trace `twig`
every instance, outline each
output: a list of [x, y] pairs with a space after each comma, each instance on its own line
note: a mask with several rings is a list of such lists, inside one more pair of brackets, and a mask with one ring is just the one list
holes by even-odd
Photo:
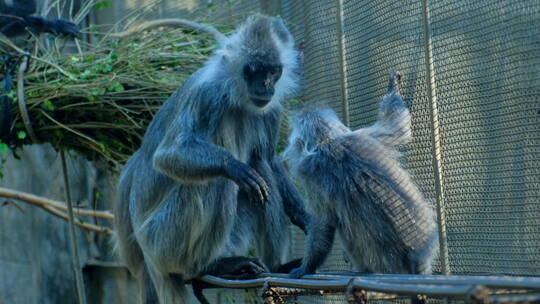
[[[112, 230], [106, 227], [96, 225], [81, 221], [77, 219], [74, 222], [76, 225], [82, 228], [92, 231], [105, 234], [110, 235], [112, 234]], [[69, 218], [67, 214], [54, 208], [47, 205], [40, 205], [40, 207], [49, 213], [62, 219], [69, 222]]]
[[188, 27], [213, 36], [219, 43], [223, 42], [228, 38], [224, 35], [215, 28], [214, 27], [201, 24], [191, 21], [183, 19], [175, 18], [171, 19], [162, 19], [145, 22], [139, 25], [132, 27], [124, 32], [114, 33], [109, 35], [110, 38], [123, 39], [143, 31], [159, 27]]
[[28, 56], [34, 60], [41, 62], [54, 68], [59, 72], [72, 80], [76, 79], [77, 78], [70, 73], [66, 71], [58, 65], [54, 63], [39, 57], [33, 55], [29, 53], [18, 47], [9, 40], [5, 35], [1, 34], [0, 35], [0, 42], [4, 43], [11, 48], [16, 51], [21, 55], [26, 56]]
[[[67, 211], [67, 207], [65, 203], [58, 201], [53, 200], [27, 193], [6, 188], [0, 187], [0, 197], [3, 197], [15, 199], [31, 204], [41, 207], [45, 207], [59, 209], [57, 210]], [[83, 216], [89, 216], [102, 218], [112, 220], [114, 219], [114, 215], [109, 211], [101, 211], [91, 210], [79, 208], [73, 208], [74, 213]]]

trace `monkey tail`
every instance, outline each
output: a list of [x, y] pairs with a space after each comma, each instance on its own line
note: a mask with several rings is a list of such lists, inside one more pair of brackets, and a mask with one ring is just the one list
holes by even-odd
[[117, 33], [113, 33], [109, 35], [110, 38], [123, 39], [133, 35], [140, 32], [154, 28], [161, 27], [184, 27], [191, 28], [196, 30], [210, 35], [220, 44], [224, 43], [227, 39], [227, 37], [215, 28], [211, 26], [198, 23], [189, 20], [178, 18], [171, 18], [169, 19], [161, 19], [150, 21], [145, 22], [137, 26], [135, 26], [125, 31]]
[[394, 71], [390, 72], [388, 88], [387, 93], [388, 95], [395, 94], [399, 94], [401, 83], [401, 73], [398, 71]]
[[186, 304], [192, 302], [188, 294], [185, 281], [181, 277], [172, 275], [158, 275], [153, 278], [153, 281], [156, 288], [157, 294], [159, 299], [159, 303], [166, 304], [172, 303], [177, 304]]

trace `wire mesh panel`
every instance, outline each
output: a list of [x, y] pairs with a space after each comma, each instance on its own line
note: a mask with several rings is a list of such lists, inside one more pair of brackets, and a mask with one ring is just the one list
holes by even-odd
[[[318, 103], [322, 102], [334, 108], [339, 115], [343, 115], [342, 110], [341, 78], [340, 59], [338, 48], [340, 41], [338, 35], [337, 21], [338, 9], [335, 1], [295, 1], [283, 0], [281, 7], [282, 15], [291, 29], [297, 41], [304, 43], [304, 87], [301, 94], [301, 99], [307, 103]], [[321, 270], [350, 270], [350, 264], [345, 260], [344, 250], [338, 237]], [[304, 235], [299, 229], [293, 228], [292, 237], [291, 256], [294, 258], [303, 256], [304, 250]], [[307, 296], [298, 298], [298, 303], [340, 303], [345, 300], [344, 295], [330, 295], [322, 297]]]
[[430, 117], [431, 106], [427, 96], [421, 2], [371, 1], [346, 1], [344, 5], [344, 16], [345, 58], [347, 73], [347, 91], [349, 95], [350, 122], [353, 129], [366, 126], [375, 122], [379, 103], [386, 92], [389, 70], [400, 70], [403, 80], [402, 94], [412, 113], [412, 129], [414, 140], [405, 150], [407, 166], [418, 185], [427, 198], [433, 198], [435, 190], [434, 175], [432, 164], [431, 122]]
[[431, 20], [436, 89], [442, 130], [445, 206], [447, 221], [450, 270], [456, 273], [500, 273], [540, 275], [540, 165], [540, 88], [540, 1], [509, 1], [430, 1]]
[[[431, 40], [425, 41], [422, 1], [340, 1], [329, 1], [281, 0], [281, 13], [298, 42], [304, 42], [304, 82], [301, 97], [306, 103], [325, 102], [335, 109], [341, 117], [349, 117], [350, 126], [354, 129], [372, 124], [376, 119], [379, 102], [386, 91], [388, 72], [399, 69], [403, 79], [401, 91], [412, 113], [413, 142], [405, 147], [404, 163], [426, 197], [433, 201], [439, 188], [444, 195], [450, 271], [456, 273], [502, 273], [540, 276], [540, 26], [540, 2], [531, 0], [523, 1], [463, 1], [435, 0], [429, 1]], [[198, 16], [212, 20], [239, 20], [240, 13], [260, 11], [259, 1], [195, 1], [180, 4], [189, 15], [210, 4], [220, 8]], [[336, 238], [331, 254], [321, 270], [349, 270], [351, 266], [346, 259], [340, 240]], [[441, 138], [442, 180], [438, 185], [434, 165], [434, 135], [436, 131], [431, 118], [434, 105], [437, 109]], [[428, 98], [425, 42], [431, 42], [435, 99]], [[340, 303], [345, 301], [345, 295], [299, 297], [299, 301], [305, 303]], [[301, 257], [304, 252], [304, 236], [297, 228], [293, 228], [292, 257]], [[213, 298], [248, 302], [254, 296], [218, 291]], [[172, 1], [165, 1], [164, 8], [173, 7]], [[344, 108], [343, 100], [349, 101]]]
[[286, 21], [290, 24], [297, 41], [304, 42], [304, 88], [302, 92], [302, 99], [308, 102], [325, 102], [336, 108], [339, 112], [341, 101], [340, 76], [340, 64], [338, 52], [338, 41], [336, 24], [337, 8], [334, 1], [283, 1], [281, 10]]

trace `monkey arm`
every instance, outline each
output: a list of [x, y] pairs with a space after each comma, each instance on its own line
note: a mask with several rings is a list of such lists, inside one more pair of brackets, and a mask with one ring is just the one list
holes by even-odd
[[320, 216], [313, 216], [309, 224], [308, 234], [306, 242], [302, 266], [291, 271], [290, 276], [294, 278], [299, 278], [304, 275], [313, 273], [323, 264], [329, 253], [332, 247], [335, 235], [336, 228], [334, 224], [335, 221], [328, 215], [324, 215]]
[[[171, 124], [156, 150], [153, 156], [153, 164], [155, 169], [175, 180], [184, 183], [200, 183], [212, 178], [223, 177], [231, 179], [256, 200], [263, 202], [268, 199], [268, 187], [262, 177], [251, 167], [238, 160], [227, 150], [210, 142], [208, 132], [216, 127], [218, 119], [209, 121], [202, 118], [207, 114], [202, 111], [181, 111]], [[217, 111], [212, 115], [219, 116], [219, 112]]]
[[293, 183], [289, 178], [283, 165], [280, 159], [276, 155], [272, 162], [272, 167], [275, 174], [281, 196], [283, 200], [284, 209], [291, 222], [307, 234], [307, 228], [309, 220], [309, 216], [305, 210], [304, 202]]
[[411, 126], [411, 120], [410, 113], [398, 91], [398, 83], [401, 77], [398, 72], [395, 72], [390, 75], [388, 90], [380, 104], [378, 114], [378, 121], [373, 125], [369, 127], [360, 129], [354, 132], [357, 134], [366, 134], [378, 140], [388, 147], [392, 147], [408, 143], [412, 139]]
[[237, 161], [228, 151], [218, 146], [211, 144], [200, 135], [195, 133], [174, 135], [169, 131], [158, 147], [153, 157], [153, 163], [155, 168], [166, 175], [176, 180], [183, 182], [201, 182], [211, 178], [219, 177], [225, 175], [225, 167], [229, 164]]

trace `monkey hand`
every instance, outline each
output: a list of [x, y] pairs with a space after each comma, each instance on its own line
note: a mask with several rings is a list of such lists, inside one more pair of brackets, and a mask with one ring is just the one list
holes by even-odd
[[249, 195], [251, 199], [258, 201], [262, 203], [266, 202], [269, 197], [269, 192], [267, 184], [261, 176], [254, 169], [247, 165], [237, 160], [234, 160], [225, 166], [225, 173], [227, 177], [231, 179], [243, 190]]
[[244, 257], [238, 256], [240, 257], [231, 257], [221, 258], [217, 260], [211, 268], [213, 269], [208, 272], [209, 274], [221, 276], [226, 275], [226, 276], [245, 277], [253, 277], [259, 275], [260, 273], [267, 272], [266, 266], [261, 262], [257, 259]]
[[304, 267], [301, 266], [294, 269], [289, 273], [289, 277], [291, 278], [298, 279], [307, 274], [304, 268]]

